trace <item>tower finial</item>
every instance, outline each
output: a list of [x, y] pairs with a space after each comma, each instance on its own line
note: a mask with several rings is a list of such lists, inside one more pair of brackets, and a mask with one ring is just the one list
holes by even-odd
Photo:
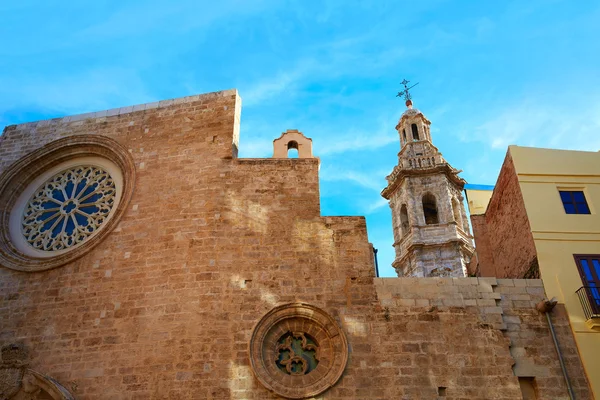
[[408, 86], [409, 81], [405, 79], [400, 83], [404, 86], [404, 90], [400, 92], [398, 92], [397, 97], [401, 97], [404, 96], [406, 106], [410, 109], [412, 108], [412, 103], [411, 96], [409, 90], [413, 88], [417, 85], [418, 85], [418, 82], [415, 84], [409, 87]]

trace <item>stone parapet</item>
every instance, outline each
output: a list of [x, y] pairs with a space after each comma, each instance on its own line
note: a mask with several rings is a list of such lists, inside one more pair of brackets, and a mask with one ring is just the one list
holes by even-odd
[[[199, 101], [210, 101], [217, 97], [237, 96], [237, 89], [230, 89], [221, 91], [158, 101], [129, 106], [120, 107], [106, 110], [77, 114], [56, 118], [29, 122], [8, 126], [7, 130], [16, 129], [41, 127], [58, 124], [86, 120], [91, 120], [114, 116], [123, 115], [141, 111], [169, 108], [175, 105], [181, 105]], [[95, 122], [104, 122], [102, 119]]]

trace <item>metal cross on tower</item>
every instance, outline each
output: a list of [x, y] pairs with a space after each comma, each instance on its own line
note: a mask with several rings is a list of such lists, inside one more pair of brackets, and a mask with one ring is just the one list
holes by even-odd
[[413, 88], [417, 85], [418, 85], [418, 82], [412, 86], [408, 87], [409, 81], [405, 79], [400, 83], [404, 86], [404, 90], [400, 92], [398, 92], [397, 97], [402, 97], [403, 95], [407, 106], [411, 106], [412, 105], [411, 96], [409, 90]]

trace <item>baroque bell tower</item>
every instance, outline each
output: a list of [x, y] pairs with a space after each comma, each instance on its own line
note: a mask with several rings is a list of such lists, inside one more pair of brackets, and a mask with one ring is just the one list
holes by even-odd
[[393, 266], [399, 276], [427, 277], [434, 276], [444, 276], [461, 277], [466, 275], [467, 266], [474, 252], [474, 248], [463, 201], [462, 191], [466, 181], [458, 176], [459, 172], [448, 163], [432, 142], [430, 128], [431, 122], [418, 110], [413, 107], [407, 80], [403, 80], [404, 90], [397, 95], [405, 97], [407, 109], [401, 116], [396, 128], [400, 137], [401, 150], [398, 155], [398, 164], [387, 178], [388, 185], [381, 193], [384, 198], [388, 199], [392, 214], [395, 255]]

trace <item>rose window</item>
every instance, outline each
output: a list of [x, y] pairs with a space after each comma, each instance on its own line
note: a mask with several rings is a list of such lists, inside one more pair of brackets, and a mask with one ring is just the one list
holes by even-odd
[[[293, 399], [311, 398], [332, 387], [340, 379], [348, 360], [348, 346], [344, 333], [340, 328], [336, 320], [324, 311], [311, 305], [303, 303], [292, 303], [275, 307], [261, 318], [255, 327], [250, 341], [249, 354], [251, 367], [256, 377], [264, 387], [282, 397]], [[257, 395], [261, 398], [266, 396]]]
[[106, 220], [115, 203], [116, 189], [115, 182], [109, 173], [102, 168], [94, 166], [76, 166], [68, 169], [54, 175], [35, 191], [25, 207], [22, 219], [22, 232], [27, 242], [36, 249], [44, 251], [53, 251], [66, 249], [83, 242], [97, 231]]

